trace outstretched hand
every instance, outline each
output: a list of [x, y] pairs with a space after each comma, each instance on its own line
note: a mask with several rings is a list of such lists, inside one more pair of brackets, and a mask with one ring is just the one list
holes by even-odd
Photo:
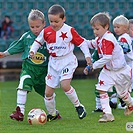
[[0, 52], [0, 58], [4, 58], [6, 56], [4, 52]]

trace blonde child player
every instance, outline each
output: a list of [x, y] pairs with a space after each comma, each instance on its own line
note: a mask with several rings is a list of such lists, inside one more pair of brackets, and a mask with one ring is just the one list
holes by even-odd
[[90, 19], [90, 23], [93, 29], [93, 31], [96, 37], [94, 40], [88, 40], [88, 47], [91, 48], [97, 48], [98, 50], [99, 57], [100, 59], [94, 62], [92, 66], [93, 71], [94, 70], [98, 68], [102, 68], [102, 69], [98, 78], [98, 82], [95, 88], [99, 91], [100, 95], [100, 100], [102, 107], [103, 111], [103, 115], [99, 120], [99, 122], [111, 122], [115, 120], [114, 115], [113, 117], [112, 111], [109, 105], [109, 97], [107, 93], [108, 90], [114, 86], [115, 86], [117, 93], [124, 102], [126, 102], [127, 106], [124, 113], [126, 116], [131, 114], [133, 111], [133, 101], [128, 90], [131, 86], [131, 68], [126, 63], [124, 55], [123, 50], [114, 36], [109, 30], [110, 24], [110, 17], [108, 13], [101, 12], [93, 16], [91, 20]]
[[75, 30], [75, 29], [65, 23], [66, 18], [65, 13], [65, 9], [61, 6], [56, 4], [52, 6], [51, 6], [48, 11], [48, 17], [50, 25], [46, 28], [44, 28], [40, 34], [34, 42], [30, 51], [30, 56], [34, 57], [34, 55], [39, 47], [41, 47], [46, 40], [46, 42], [47, 48], [49, 52], [50, 56], [48, 66], [48, 73], [46, 79], [45, 101], [45, 103], [48, 113], [49, 113], [47, 117], [48, 121], [52, 121], [52, 120], [57, 118], [58, 112], [56, 109], [54, 91], [57, 86], [58, 88], [60, 84], [62, 88], [67, 97], [68, 97], [76, 109], [79, 119], [83, 119], [86, 115], [85, 107], [80, 103], [79, 99], [75, 90], [70, 84], [73, 76], [73, 74], [78, 65], [76, 56], [73, 53], [74, 48], [74, 44], [79, 47], [80, 47], [84, 54], [87, 62], [87, 64], [91, 64], [91, 60], [90, 56], [91, 56], [85, 40], [85, 39], [80, 36]]
[[[128, 33], [129, 33], [129, 21], [125, 16], [121, 15], [117, 16], [115, 19], [114, 17], [113, 24], [114, 32], [115, 32], [117, 36], [118, 34], [118, 41], [120, 45], [123, 49], [124, 55], [125, 55], [125, 59], [128, 65], [133, 69], [133, 55], [132, 42], [131, 38]], [[119, 109], [122, 109], [126, 107], [126, 106], [123, 102], [123, 106], [122, 103], [119, 103], [118, 106]], [[132, 77], [132, 87], [133, 85], [133, 75]], [[131, 92], [131, 88], [129, 91]]]
[[41, 46], [35, 56], [37, 58], [34, 60], [28, 57], [29, 55], [30, 48], [35, 39], [39, 34], [44, 27], [45, 25], [45, 21], [44, 14], [38, 10], [31, 10], [28, 17], [28, 21], [30, 29], [31, 30], [23, 34], [19, 40], [12, 42], [11, 46], [4, 52], [0, 52], [0, 58], [19, 53], [22, 53], [22, 57], [23, 61], [22, 66], [22, 71], [21, 71], [19, 84], [17, 88], [17, 104], [16, 111], [11, 114], [10, 117], [12, 119], [19, 121], [23, 121], [24, 117], [25, 107], [28, 92], [31, 92], [33, 87], [37, 93], [44, 97], [45, 87], [45, 77], [47, 73], [48, 59], [49, 55], [47, 52], [45, 43], [42, 47]]

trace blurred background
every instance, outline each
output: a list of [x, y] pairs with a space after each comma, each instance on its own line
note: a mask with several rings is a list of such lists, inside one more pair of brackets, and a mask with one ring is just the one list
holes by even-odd
[[[54, 4], [59, 4], [65, 8], [66, 12], [66, 16], [67, 18], [66, 23], [70, 25], [76, 29], [80, 35], [81, 35], [87, 39], [91, 39], [94, 38], [93, 32], [89, 23], [90, 20], [93, 15], [99, 12], [109, 12], [109, 13], [112, 18], [112, 20], [117, 16], [122, 14], [129, 19], [133, 18], [133, 0], [127, 0], [129, 1], [123, 0], [71, 0], [5, 0], [0, 0], [0, 24], [1, 24], [5, 16], [9, 16], [13, 23], [12, 24], [14, 30], [11, 37], [7, 39], [0, 38], [0, 51], [4, 51], [7, 49], [11, 42], [15, 40], [20, 38], [23, 33], [29, 30], [29, 28], [27, 20], [28, 15], [32, 8], [33, 9], [38, 9], [42, 11], [45, 14], [46, 18], [47, 25], [49, 25], [49, 23], [47, 17], [47, 12], [50, 6]], [[18, 80], [19, 78], [19, 72], [20, 74], [22, 60], [21, 59], [21, 55], [15, 55], [13, 56], [7, 57], [3, 59], [0, 59], [0, 81], [13, 80]], [[84, 58], [80, 50], [79, 50], [76, 46], [74, 51], [79, 61], [79, 66], [75, 73], [74, 78], [88, 78], [82, 73], [83, 69], [86, 65]], [[93, 73], [89, 75], [93, 78], [97, 77], [97, 73]], [[112, 23], [110, 26], [110, 29], [113, 33]]]

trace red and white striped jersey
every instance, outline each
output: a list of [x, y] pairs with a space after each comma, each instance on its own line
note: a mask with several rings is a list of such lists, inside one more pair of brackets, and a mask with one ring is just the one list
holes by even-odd
[[93, 65], [93, 69], [95, 69], [104, 67], [109, 70], [113, 70], [116, 71], [122, 68], [126, 65], [126, 63], [124, 55], [123, 50], [114, 36], [110, 31], [107, 31], [103, 36], [102, 38], [95, 37], [97, 38], [94, 40], [90, 40], [86, 41], [88, 42], [88, 47], [91, 48], [97, 48], [98, 50], [98, 54], [100, 58], [99, 60], [95, 61]]
[[53, 30], [51, 26], [49, 26], [43, 29], [39, 36], [36, 39], [32, 46], [31, 51], [36, 52], [36, 49], [41, 46], [37, 46], [39, 45], [43, 45], [45, 41], [46, 43], [47, 49], [50, 55], [54, 57], [59, 57], [64, 56], [68, 54], [74, 50], [74, 45], [80, 47], [86, 58], [87, 57], [91, 57], [87, 44], [84, 38], [79, 35], [75, 30], [75, 29], [70, 26], [69, 26], [66, 24], [64, 24], [60, 30], [56, 31]]

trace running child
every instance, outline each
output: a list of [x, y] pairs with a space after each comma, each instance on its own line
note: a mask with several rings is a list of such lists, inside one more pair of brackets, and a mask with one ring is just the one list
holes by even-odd
[[8, 49], [4, 52], [0, 52], [0, 58], [4, 58], [4, 57], [19, 53], [22, 53], [22, 61], [23, 59], [22, 67], [22, 71], [21, 71], [19, 84], [17, 88], [17, 104], [16, 111], [13, 112], [10, 116], [10, 118], [19, 121], [23, 121], [24, 119], [25, 106], [27, 99], [27, 94], [32, 91], [32, 87], [34, 88], [37, 93], [44, 97], [45, 87], [45, 77], [47, 73], [48, 61], [49, 54], [48, 53], [46, 49], [46, 45], [44, 42], [44, 45], [40, 47], [35, 56], [35, 58], [34, 60], [29, 57], [29, 53], [31, 46], [36, 38], [44, 27], [45, 25], [45, 17], [43, 13], [41, 11], [37, 10], [31, 10], [28, 17], [28, 24], [29, 22], [30, 31], [27, 32], [22, 35], [21, 38], [16, 41], [12, 42]]
[[91, 20], [90, 19], [90, 23], [93, 29], [93, 31], [96, 37], [94, 40], [88, 40], [88, 47], [91, 48], [97, 48], [98, 50], [99, 57], [100, 59], [94, 62], [92, 66], [93, 71], [94, 70], [98, 68], [102, 68], [102, 69], [98, 78], [98, 82], [95, 88], [99, 91], [100, 95], [100, 100], [102, 107], [103, 111], [103, 115], [99, 120], [99, 122], [111, 122], [115, 120], [115, 119], [110, 106], [109, 103], [109, 97], [107, 93], [109, 89], [115, 86], [117, 93], [122, 100], [127, 104], [127, 108], [126, 108], [124, 113], [126, 116], [131, 114], [133, 111], [133, 100], [129, 93], [128, 89], [131, 88], [131, 70], [130, 66], [127, 65], [124, 55], [123, 50], [116, 39], [114, 35], [109, 31], [110, 25], [110, 18], [109, 14], [104, 12], [100, 12], [93, 16]]
[[34, 42], [30, 51], [30, 55], [34, 58], [34, 54], [35, 54], [39, 47], [43, 46], [44, 42], [46, 42], [46, 45], [50, 55], [48, 66], [48, 73], [46, 79], [45, 101], [45, 104], [48, 112], [48, 116], [47, 117], [48, 121], [51, 121], [57, 118], [59, 113], [56, 108], [55, 101], [55, 93], [54, 95], [55, 88], [59, 87], [60, 85], [63, 90], [65, 94], [70, 100], [76, 109], [79, 119], [83, 119], [86, 115], [86, 111], [84, 106], [80, 103], [79, 99], [75, 90], [70, 84], [75, 70], [78, 66], [77, 59], [73, 52], [74, 48], [75, 45], [79, 47], [80, 47], [84, 54], [88, 65], [92, 64], [91, 63], [91, 56], [85, 39], [78, 34], [73, 27], [70, 26], [65, 23], [66, 19], [65, 13], [65, 9], [61, 6], [56, 4], [52, 6], [51, 6], [48, 11], [48, 17], [50, 25], [44, 29], [36, 39]]

